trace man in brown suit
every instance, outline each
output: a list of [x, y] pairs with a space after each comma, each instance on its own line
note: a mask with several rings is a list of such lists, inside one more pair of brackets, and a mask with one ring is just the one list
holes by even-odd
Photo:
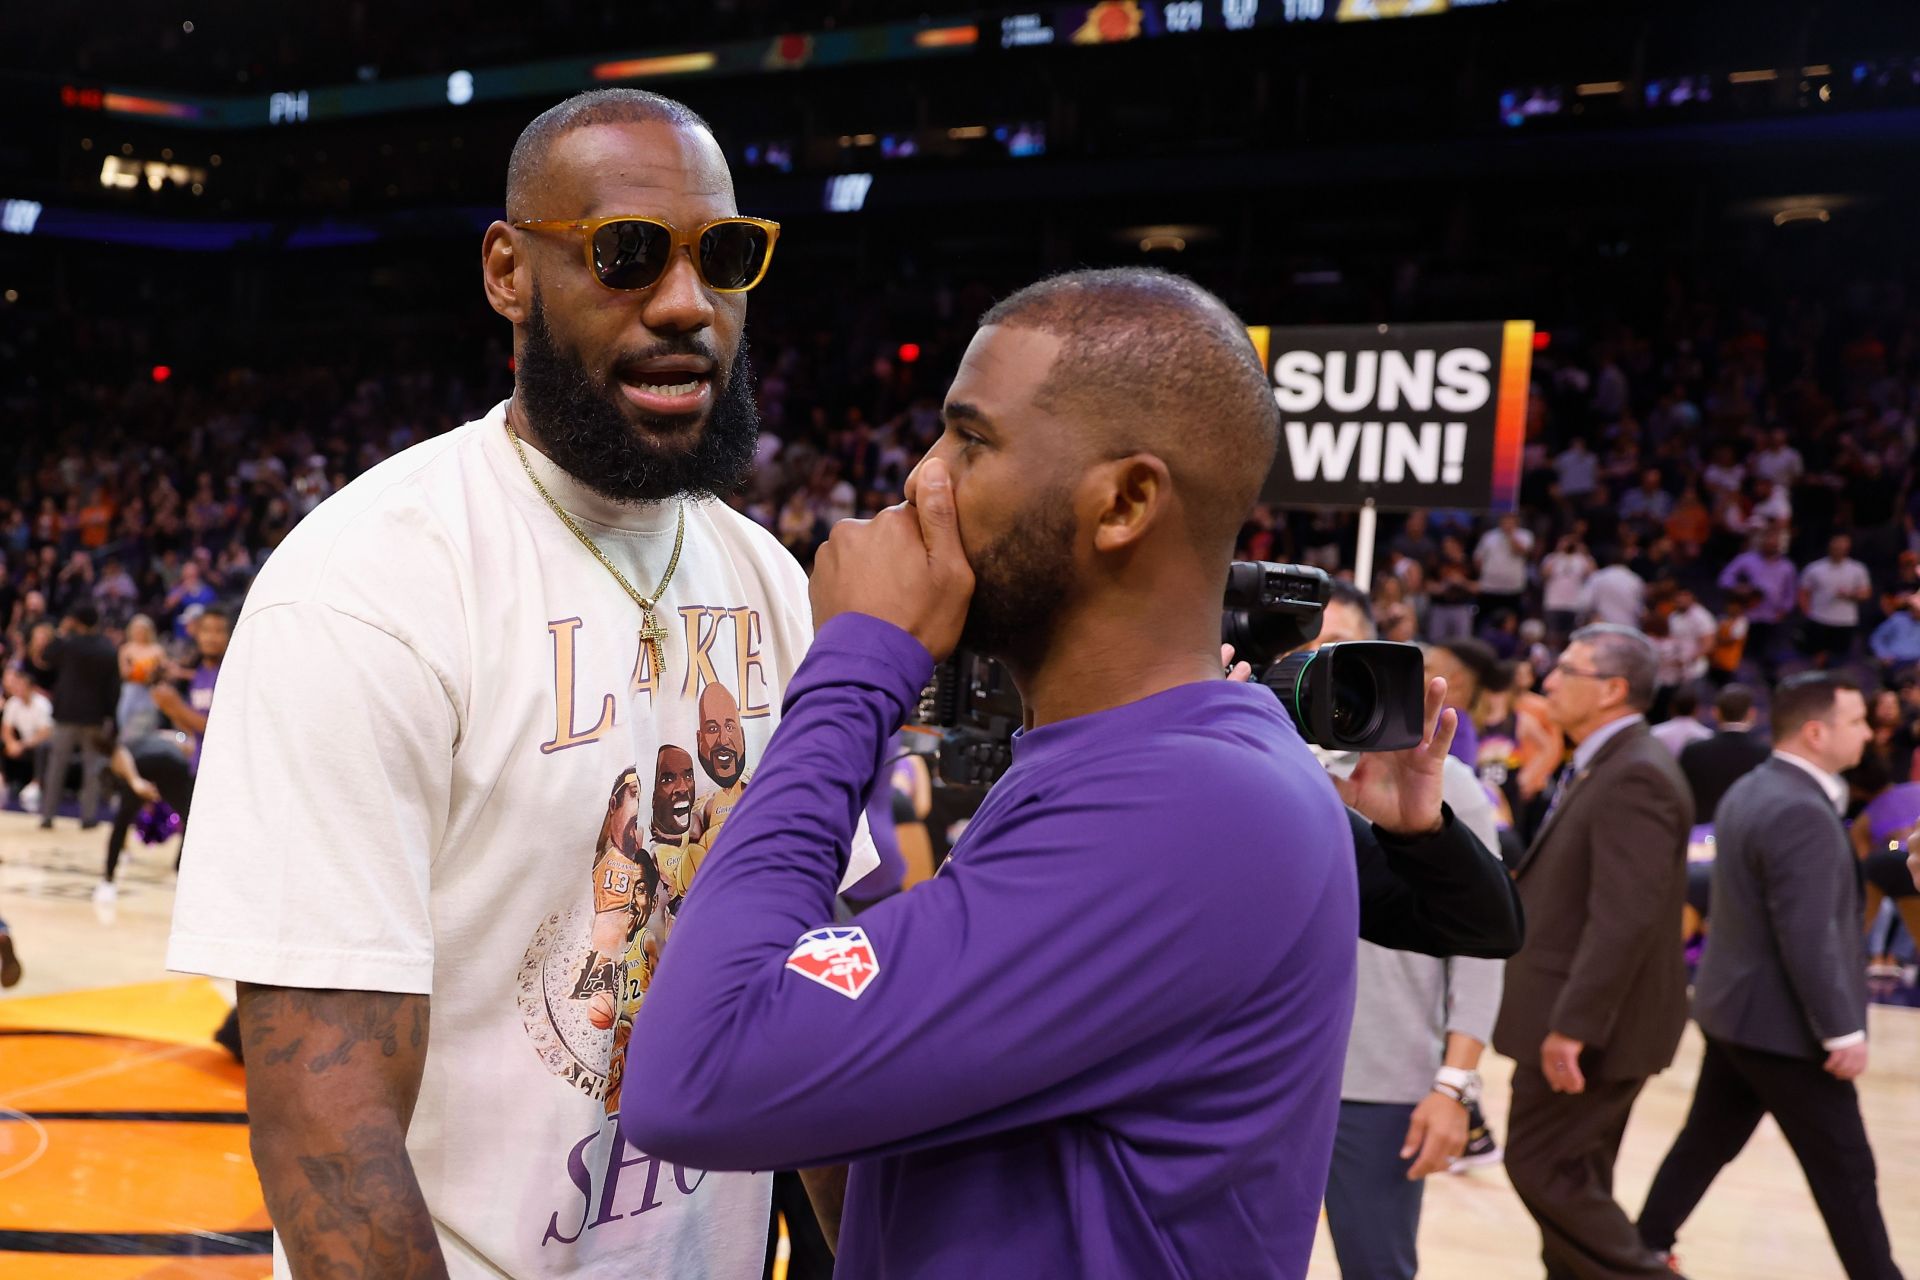
[[1494, 1045], [1515, 1062], [1506, 1164], [1513, 1186], [1540, 1227], [1548, 1280], [1671, 1276], [1613, 1197], [1613, 1169], [1632, 1105], [1649, 1077], [1670, 1065], [1687, 1017], [1686, 979], [1679, 937], [1693, 809], [1689, 786], [1670, 753], [1649, 734], [1643, 714], [1655, 694], [1656, 655], [1649, 640], [1632, 628], [1597, 624], [1577, 632], [1543, 686], [1551, 711], [1577, 748], [1541, 827], [1514, 873], [1528, 923], [1527, 943], [1509, 963]]

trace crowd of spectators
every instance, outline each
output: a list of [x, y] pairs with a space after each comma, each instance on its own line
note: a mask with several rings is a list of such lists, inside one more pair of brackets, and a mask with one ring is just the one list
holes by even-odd
[[[1736, 311], [1681, 305], [1661, 325], [1607, 331], [1537, 356], [1519, 511], [1499, 516], [1428, 510], [1385, 520], [1371, 590], [1383, 638], [1485, 644], [1502, 667], [1481, 684], [1530, 688], [1580, 621], [1611, 621], [1643, 628], [1661, 652], [1659, 721], [1679, 694], [1743, 677], [1764, 684], [1797, 665], [1847, 666], [1876, 686], [1909, 691], [1920, 670], [1920, 497], [1910, 484], [1920, 393], [1920, 326], [1894, 290], [1853, 300], [1846, 330], [1811, 306], [1766, 319]], [[137, 615], [151, 621], [161, 660], [190, 664], [192, 619], [214, 600], [238, 603], [259, 566], [297, 521], [355, 475], [395, 452], [480, 413], [509, 389], [503, 351], [465, 369], [360, 369], [339, 360], [109, 386], [72, 383], [59, 397], [35, 396], [37, 423], [14, 442], [11, 491], [0, 495], [0, 659], [29, 671], [62, 618], [82, 602], [98, 610], [102, 632], [123, 644]], [[912, 353], [872, 340], [851, 358], [840, 335], [770, 329], [755, 335], [763, 425], [754, 480], [733, 500], [807, 564], [835, 522], [898, 502], [907, 473], [939, 433], [939, 385], [958, 353], [954, 339]], [[1350, 577], [1357, 537], [1353, 512], [1257, 510], [1242, 533], [1243, 557], [1311, 562]], [[1899, 741], [1918, 735], [1915, 690], [1875, 707], [1900, 707]]]

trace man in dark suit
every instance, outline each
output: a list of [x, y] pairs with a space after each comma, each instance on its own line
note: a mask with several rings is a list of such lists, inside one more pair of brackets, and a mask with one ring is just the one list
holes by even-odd
[[1614, 1164], [1633, 1103], [1649, 1078], [1670, 1064], [1686, 1020], [1685, 974], [1679, 936], [1688, 836], [1694, 819], [1689, 789], [1672, 756], [1648, 731], [1643, 713], [1654, 697], [1657, 660], [1651, 642], [1631, 628], [1603, 623], [1577, 631], [1543, 687], [1550, 709], [1577, 749], [1540, 829], [1514, 872], [1527, 919], [1527, 941], [1509, 964], [1494, 1046], [1515, 1060], [1506, 1165], [1512, 1184], [1541, 1229], [1543, 1260], [1550, 1280], [1670, 1276], [1664, 1262], [1645, 1244], [1612, 1194]]
[[1839, 815], [1849, 792], [1839, 773], [1857, 763], [1871, 734], [1862, 694], [1851, 682], [1820, 672], [1783, 681], [1773, 700], [1773, 758], [1730, 789], [1717, 816], [1713, 888], [1715, 926], [1697, 975], [1694, 1012], [1707, 1044], [1689, 1117], [1653, 1182], [1638, 1228], [1648, 1246], [1664, 1252], [1720, 1170], [1739, 1153], [1763, 1115], [1772, 1113], [1796, 1155], [1850, 1280], [1899, 1280], [1877, 1198], [1876, 1172], [1853, 1081], [1867, 1066], [1866, 989], [1858, 872]]
[[1680, 766], [1691, 788], [1697, 822], [1710, 822], [1724, 794], [1737, 780], [1769, 759], [1771, 748], [1761, 735], [1755, 733], [1754, 700], [1751, 690], [1740, 684], [1730, 684], [1720, 691], [1714, 706], [1720, 729], [1713, 736], [1685, 746], [1679, 756]]

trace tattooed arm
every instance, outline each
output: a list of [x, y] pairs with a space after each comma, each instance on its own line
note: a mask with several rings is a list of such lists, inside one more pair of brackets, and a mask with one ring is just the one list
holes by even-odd
[[238, 1008], [245, 1055], [252, 1152], [270, 1215], [299, 1280], [392, 1280], [445, 1277], [447, 1272], [427, 1207], [404, 1145], [419, 1089], [427, 1043], [429, 998], [419, 995], [241, 985]]

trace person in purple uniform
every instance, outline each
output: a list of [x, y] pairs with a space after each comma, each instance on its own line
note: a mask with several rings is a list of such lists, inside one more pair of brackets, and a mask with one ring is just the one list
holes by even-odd
[[[658, 1158], [716, 1170], [850, 1165], [837, 1215], [831, 1175], [813, 1181], [842, 1277], [1098, 1276], [1304, 1276], [1330, 1159], [1353, 990], [1359, 908], [1354, 829], [1331, 783], [1269, 691], [1222, 678], [1216, 626], [1235, 534], [1275, 451], [1278, 420], [1265, 374], [1240, 322], [1216, 298], [1177, 276], [1134, 269], [1061, 275], [1015, 294], [985, 316], [944, 404], [945, 434], [908, 482], [908, 502], [866, 522], [842, 521], [820, 554], [811, 587], [818, 639], [788, 688], [781, 725], [676, 927], [675, 943], [637, 1017], [625, 1073], [674, 1106], [624, 1109], [623, 1137]], [[939, 876], [834, 926], [834, 889], [874, 775], [937, 659], [961, 644], [1004, 660], [1026, 703], [1011, 769], [991, 791]], [[1378, 764], [1355, 799], [1393, 839], [1449, 831], [1438, 782], [1453, 723], [1433, 682], [1426, 743]]]

